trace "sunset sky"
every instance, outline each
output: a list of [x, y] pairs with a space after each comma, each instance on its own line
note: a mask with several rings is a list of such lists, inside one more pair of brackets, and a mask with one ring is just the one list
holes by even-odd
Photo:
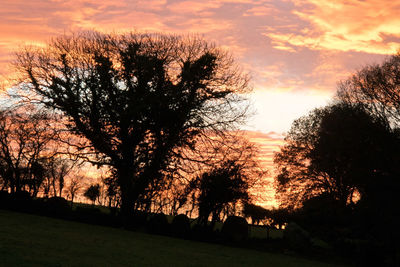
[[140, 0], [0, 0], [0, 74], [3, 80], [10, 74], [8, 64], [12, 58], [12, 53], [25, 44], [42, 44], [53, 36], [74, 31], [90, 29], [107, 32], [141, 31], [184, 34], [191, 33], [200, 33], [207, 39], [231, 51], [241, 66], [251, 74], [254, 92], [250, 97], [257, 112], [246, 127], [253, 140], [262, 144], [262, 155], [268, 166], [273, 152], [281, 142], [283, 133], [289, 129], [292, 121], [313, 108], [327, 103], [335, 92], [336, 82], [345, 78], [357, 69], [369, 63], [381, 61], [384, 57], [397, 51], [400, 42], [400, 2], [391, 0], [280, 0], [217, 0], [211, 1]]

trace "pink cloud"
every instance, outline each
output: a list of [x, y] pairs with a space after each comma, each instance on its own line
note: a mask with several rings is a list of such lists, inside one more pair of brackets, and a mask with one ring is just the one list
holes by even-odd
[[266, 4], [262, 6], [256, 6], [249, 9], [242, 15], [245, 16], [265, 16], [273, 14], [275, 12], [277, 12], [277, 9], [273, 7], [273, 6], [269, 4]]

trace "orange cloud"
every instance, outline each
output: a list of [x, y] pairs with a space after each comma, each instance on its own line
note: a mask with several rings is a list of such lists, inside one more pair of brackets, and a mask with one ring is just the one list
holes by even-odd
[[266, 3], [265, 5], [257, 6], [251, 8], [246, 11], [243, 15], [244, 16], [265, 16], [273, 14], [275, 12], [277, 12], [277, 9], [275, 8], [270, 4]]
[[400, 34], [400, 21], [398, 14], [400, 11], [400, 7], [395, 1], [387, 0], [367, 0], [369, 1], [343, 0], [334, 1], [326, 0], [295, 0], [296, 9], [291, 12], [296, 15], [302, 20], [309, 23], [309, 27], [305, 27], [300, 30], [297, 29], [291, 32], [269, 31], [265, 33], [272, 41], [275, 48], [291, 51], [295, 51], [293, 47], [304, 47], [315, 50], [329, 50], [352, 51], [380, 54], [394, 54], [399, 48]]

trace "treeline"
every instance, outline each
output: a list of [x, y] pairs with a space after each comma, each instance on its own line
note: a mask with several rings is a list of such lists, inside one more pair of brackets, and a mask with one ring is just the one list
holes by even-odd
[[[88, 166], [87, 152], [76, 151], [71, 142], [83, 142], [70, 134], [62, 123], [63, 117], [31, 105], [24, 104], [11, 107], [3, 108], [0, 120], [0, 158], [1, 162], [0, 179], [0, 190], [19, 195], [24, 194], [34, 198], [42, 198], [63, 197], [73, 202], [78, 197], [82, 200], [111, 208], [121, 208], [121, 192], [115, 171], [102, 165], [102, 169], [97, 180], [85, 175], [85, 168], [93, 171], [93, 167]], [[256, 149], [240, 137], [231, 135], [223, 141], [223, 147], [219, 146], [220, 151], [209, 155], [209, 159], [197, 162], [188, 162], [189, 166], [164, 173], [165, 177], [151, 188], [147, 188], [145, 193], [132, 207], [132, 211], [137, 210], [149, 212], [172, 214], [184, 213], [191, 217], [197, 217], [200, 213], [203, 220], [219, 221], [231, 215], [240, 214], [243, 204], [257, 199], [252, 194], [251, 189], [256, 186], [261, 186], [265, 185], [263, 178], [264, 172], [256, 161]], [[186, 171], [191, 170], [193, 174]]]
[[[131, 33], [122, 35], [93, 32], [85, 32], [59, 37], [51, 40], [45, 48], [26, 47], [17, 54], [14, 66], [19, 78], [8, 92], [12, 96], [2, 108], [0, 140], [0, 160], [1, 164], [0, 183], [2, 190], [12, 193], [27, 192], [33, 197], [65, 197], [73, 201], [77, 195], [84, 195], [94, 203], [102, 197], [109, 207], [118, 208], [122, 217], [129, 218], [135, 211], [162, 212], [175, 215], [185, 213], [190, 216], [199, 216], [201, 222], [218, 221], [241, 212], [243, 204], [259, 200], [252, 188], [262, 188], [265, 184], [263, 177], [265, 173], [257, 161], [257, 150], [236, 130], [245, 122], [250, 110], [245, 94], [251, 91], [248, 76], [235, 63], [230, 54], [196, 36], [185, 37], [166, 35]], [[103, 170], [102, 181], [85, 183], [84, 164], [90, 164]]]

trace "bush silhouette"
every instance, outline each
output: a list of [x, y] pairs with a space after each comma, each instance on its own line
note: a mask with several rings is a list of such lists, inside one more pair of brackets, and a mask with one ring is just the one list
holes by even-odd
[[44, 212], [49, 215], [56, 216], [67, 216], [71, 210], [70, 204], [65, 198], [61, 197], [52, 197], [44, 200], [43, 203]]
[[0, 191], [0, 207], [7, 208], [9, 204], [10, 199], [10, 195], [7, 191], [1, 190]]
[[25, 191], [18, 191], [14, 193], [11, 196], [10, 208], [20, 211], [25, 211], [30, 212], [32, 208], [33, 204], [33, 201], [31, 196], [29, 192]]
[[148, 232], [156, 234], [165, 234], [168, 232], [169, 224], [166, 215], [162, 213], [157, 213], [159, 214], [154, 214], [154, 215], [150, 217], [150, 219], [147, 224], [147, 228]]
[[248, 237], [248, 224], [245, 218], [237, 216], [229, 216], [224, 223], [221, 232], [223, 237], [227, 240], [236, 242], [246, 240]]
[[12, 194], [12, 195], [15, 200], [25, 201], [29, 201], [33, 199], [32, 198], [29, 192], [25, 191], [18, 191]]
[[206, 225], [198, 223], [198, 220], [193, 226], [191, 229], [191, 235], [194, 239], [202, 241], [214, 241], [217, 236], [216, 232], [214, 232], [210, 225]]
[[290, 248], [294, 250], [301, 251], [303, 251], [311, 246], [311, 238], [309, 232], [308, 232], [302, 228], [297, 224], [293, 222], [290, 222], [286, 227], [284, 233], [284, 238], [287, 242]]
[[186, 238], [189, 236], [191, 229], [190, 224], [190, 220], [186, 215], [182, 214], [175, 216], [172, 222], [171, 226], [172, 234], [179, 237]]
[[107, 215], [102, 213], [101, 210], [95, 207], [83, 206], [78, 206], [75, 211], [74, 214], [75, 219], [86, 223], [97, 224], [107, 225], [109, 220], [110, 220]]

